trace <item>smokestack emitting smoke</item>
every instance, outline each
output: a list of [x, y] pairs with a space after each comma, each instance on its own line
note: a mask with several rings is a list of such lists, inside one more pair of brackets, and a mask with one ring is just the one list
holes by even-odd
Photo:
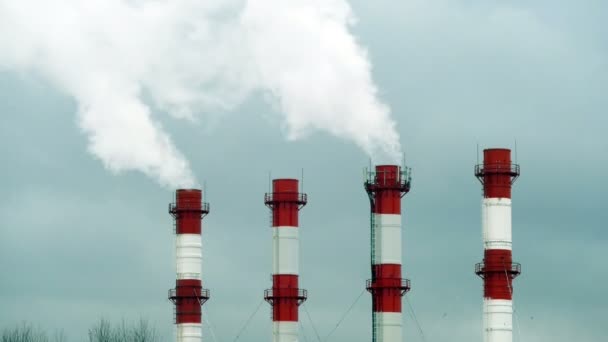
[[202, 113], [231, 110], [255, 91], [264, 91], [284, 115], [284, 125], [288, 139], [297, 139], [312, 131], [320, 130], [355, 143], [371, 156], [397, 163], [401, 153], [398, 135], [388, 107], [378, 99], [367, 54], [348, 30], [356, 22], [349, 4], [344, 0], [251, 0], [179, 1], [157, 0], [111, 0], [91, 2], [70, 0], [48, 2], [31, 0], [0, 0], [0, 69], [35, 73], [77, 100], [79, 126], [88, 135], [90, 152], [112, 171], [138, 170], [157, 180], [160, 184], [174, 188], [195, 186], [197, 182], [186, 159], [154, 116], [154, 112], [163, 111], [176, 118], [193, 120]]
[[411, 170], [394, 165], [376, 165], [375, 171], [367, 170], [364, 186], [370, 200], [371, 218], [370, 226], [371, 230], [370, 252], [371, 256], [371, 272], [372, 278], [367, 281], [366, 287], [372, 296], [372, 342], [387, 342], [402, 341], [402, 296], [410, 290], [410, 280], [402, 278], [402, 233], [401, 198], [408, 193], [411, 187]]

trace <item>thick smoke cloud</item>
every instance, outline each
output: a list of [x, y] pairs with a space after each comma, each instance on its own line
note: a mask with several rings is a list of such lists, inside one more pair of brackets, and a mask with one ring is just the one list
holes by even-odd
[[193, 120], [206, 113], [229, 111], [254, 92], [263, 92], [283, 115], [284, 128], [288, 139], [298, 139], [317, 129], [352, 141], [371, 156], [396, 162], [400, 154], [399, 140], [388, 107], [379, 100], [371, 75], [371, 66], [364, 50], [348, 30], [355, 20], [350, 7], [345, 0], [257, 0], [241, 1], [147, 0], [63, 1], [0, 0], [0, 69], [32, 73], [42, 77], [75, 99], [78, 106], [78, 124], [88, 137], [88, 149], [111, 171], [139, 170], [167, 187], [196, 186], [196, 180], [187, 160], [179, 151], [152, 112], [165, 112], [175, 118]]

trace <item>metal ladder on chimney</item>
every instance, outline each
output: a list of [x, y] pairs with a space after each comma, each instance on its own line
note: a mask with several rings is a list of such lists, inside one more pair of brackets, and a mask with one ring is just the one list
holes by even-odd
[[[371, 235], [370, 242], [371, 240], [370, 257], [371, 257], [370, 264], [372, 267], [370, 267], [373, 271], [373, 265], [375, 264], [376, 254], [376, 247], [375, 249], [376, 243], [376, 236], [375, 232], [376, 228], [375, 219], [375, 215], [373, 211], [370, 214], [370, 229]], [[372, 342], [377, 342], [377, 320], [375, 311], [372, 308]], [[374, 275], [372, 273], [372, 279], [374, 279]]]

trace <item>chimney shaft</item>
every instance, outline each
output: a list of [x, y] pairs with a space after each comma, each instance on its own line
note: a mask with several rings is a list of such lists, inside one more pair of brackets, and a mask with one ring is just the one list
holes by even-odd
[[402, 279], [402, 254], [401, 199], [410, 189], [411, 180], [409, 167], [403, 169], [396, 165], [377, 165], [374, 171], [366, 170], [365, 188], [370, 200], [371, 208], [371, 272], [372, 278], [367, 281], [367, 290], [371, 293], [373, 309], [372, 316], [372, 342], [393, 342], [402, 340], [402, 296], [411, 289], [409, 279]]
[[201, 275], [202, 263], [202, 245], [201, 234], [202, 228], [201, 223], [202, 219], [209, 211], [208, 203], [203, 203], [201, 190], [193, 189], [181, 189], [176, 191], [176, 202], [169, 205], [169, 212], [175, 219], [176, 247], [176, 288], [169, 290], [169, 298], [175, 305], [175, 322], [177, 329], [176, 342], [200, 342], [202, 337], [202, 330], [201, 307], [209, 298], [209, 291], [202, 288], [202, 279]]
[[520, 264], [512, 262], [511, 192], [512, 184], [519, 175], [519, 165], [511, 163], [511, 151], [507, 149], [485, 149], [483, 164], [475, 166], [475, 175], [483, 185], [482, 218], [482, 229], [484, 252], [484, 261], [476, 265], [476, 274], [484, 280], [483, 330], [484, 342], [512, 342], [512, 307], [513, 279], [519, 275], [521, 271]]
[[265, 204], [271, 209], [272, 219], [273, 252], [272, 271], [272, 288], [265, 291], [264, 298], [272, 307], [273, 331], [273, 342], [294, 342], [298, 340], [298, 306], [307, 299], [307, 291], [299, 288], [299, 236], [298, 221], [299, 211], [307, 202], [307, 195], [299, 192], [297, 179], [275, 179], [273, 183], [273, 192], [265, 194]]

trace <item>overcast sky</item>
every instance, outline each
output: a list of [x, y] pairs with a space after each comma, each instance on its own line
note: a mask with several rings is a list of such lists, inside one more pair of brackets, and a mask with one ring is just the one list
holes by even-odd
[[[413, 186], [403, 203], [403, 266], [413, 288], [407, 297], [428, 341], [482, 341], [482, 282], [474, 273], [474, 264], [482, 259], [480, 216], [481, 186], [473, 175], [477, 147], [512, 147], [517, 139], [517, 158], [522, 174], [513, 188], [513, 259], [521, 263], [523, 274], [514, 282], [515, 341], [538, 342], [602, 341], [606, 337], [608, 222], [606, 201], [608, 160], [608, 95], [608, 4], [601, 0], [574, 1], [350, 0], [359, 22], [351, 30], [368, 53], [380, 98], [391, 107], [408, 165], [413, 168]], [[170, 342], [173, 338], [173, 306], [165, 297], [175, 282], [173, 221], [167, 210], [173, 191], [137, 171], [114, 174], [87, 151], [87, 137], [77, 126], [78, 105], [73, 98], [37, 73], [0, 69], [0, 327], [27, 320], [48, 330], [65, 329], [71, 341], [83, 341], [88, 328], [102, 316], [113, 320], [148, 318]], [[153, 105], [153, 114], [191, 165], [193, 173], [206, 187], [212, 213], [203, 221], [203, 281], [213, 297], [204, 307], [204, 320], [212, 325], [218, 341], [230, 342], [263, 298], [263, 290], [271, 286], [271, 231], [263, 197], [268, 188], [269, 171], [275, 177], [299, 177], [303, 167], [309, 203], [301, 212], [301, 286], [310, 292], [305, 306], [321, 338], [329, 333], [352, 302], [362, 293], [369, 274], [369, 204], [362, 186], [362, 170], [369, 158], [357, 145], [319, 130], [295, 142], [285, 139], [280, 109], [267, 103], [263, 94], [254, 93], [220, 116], [194, 122], [175, 120]], [[366, 292], [329, 340], [338, 342], [371, 340], [371, 297]], [[270, 308], [265, 302], [239, 340], [246, 342], [271, 340]], [[404, 341], [422, 341], [409, 306], [404, 302]], [[303, 334], [312, 342], [316, 336], [306, 312], [300, 309]], [[205, 340], [213, 340], [206, 325]]]

